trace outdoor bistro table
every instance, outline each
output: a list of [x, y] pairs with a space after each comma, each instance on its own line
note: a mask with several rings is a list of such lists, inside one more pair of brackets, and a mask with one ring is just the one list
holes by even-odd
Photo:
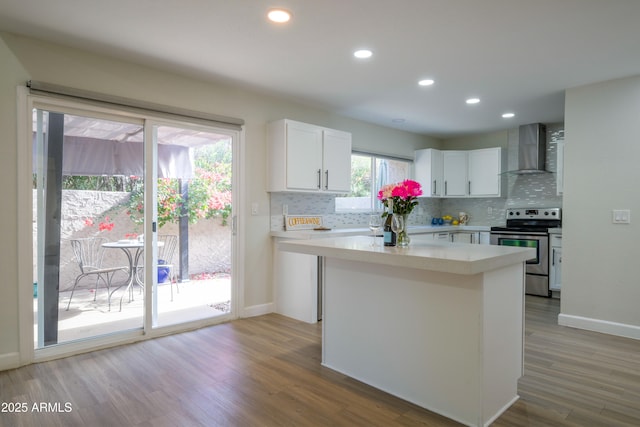
[[[129, 264], [129, 276], [126, 282], [126, 287], [120, 299], [120, 312], [122, 309], [122, 301], [127, 291], [131, 302], [133, 299], [133, 285], [136, 284], [140, 286], [144, 289], [144, 283], [139, 280], [137, 273], [140, 258], [144, 251], [144, 242], [136, 239], [134, 240], [121, 240], [113, 242], [104, 243], [102, 246], [106, 248], [118, 248], [122, 250], [127, 257]], [[125, 284], [113, 290], [108, 297], [109, 311], [111, 304], [111, 296]], [[156, 244], [160, 247], [164, 245], [163, 241]]]

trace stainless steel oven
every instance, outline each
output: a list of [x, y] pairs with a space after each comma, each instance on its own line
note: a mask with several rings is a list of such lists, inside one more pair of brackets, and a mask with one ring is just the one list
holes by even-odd
[[527, 247], [537, 250], [535, 258], [526, 261], [525, 293], [547, 297], [551, 295], [549, 288], [549, 259], [548, 255], [549, 241], [548, 229], [561, 226], [561, 215], [560, 208], [524, 209], [508, 209], [506, 227], [491, 227], [490, 244], [497, 245]]

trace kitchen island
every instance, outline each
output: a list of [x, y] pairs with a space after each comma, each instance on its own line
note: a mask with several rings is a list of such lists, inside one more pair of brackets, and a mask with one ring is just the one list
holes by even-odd
[[536, 255], [534, 249], [438, 242], [415, 235], [409, 248], [371, 246], [371, 237], [358, 236], [279, 242], [280, 250], [324, 257], [322, 364], [328, 367], [466, 425], [475, 426], [488, 425], [517, 400], [517, 380], [523, 373], [524, 262]]

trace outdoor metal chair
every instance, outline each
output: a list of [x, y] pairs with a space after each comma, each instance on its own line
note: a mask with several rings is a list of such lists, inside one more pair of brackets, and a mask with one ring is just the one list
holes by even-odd
[[[158, 274], [158, 284], [163, 284], [169, 282], [171, 287], [171, 300], [172, 302], [174, 297], [173, 288], [174, 284], [178, 293], [179, 291], [177, 279], [177, 274], [174, 262], [175, 253], [178, 246], [178, 236], [174, 235], [157, 235], [158, 249], [158, 264], [157, 268]], [[137, 273], [139, 282], [144, 282], [144, 267], [140, 265], [137, 269]]]
[[121, 271], [128, 275], [130, 268], [123, 266], [105, 267], [102, 265], [104, 250], [103, 244], [109, 242], [108, 238], [100, 237], [91, 237], [87, 238], [71, 239], [70, 241], [73, 252], [81, 272], [76, 278], [71, 292], [66, 310], [68, 311], [76, 288], [83, 278], [95, 276], [95, 282], [94, 301], [96, 300], [100, 281], [103, 282], [107, 290], [107, 296], [110, 296], [110, 290], [113, 278], [116, 273]]
[[[175, 283], [177, 293], [179, 291], [177, 278], [177, 274], [174, 262], [175, 253], [178, 246], [178, 236], [174, 235], [157, 235], [158, 243], [162, 242], [163, 243], [158, 245], [158, 269], [167, 269], [168, 274], [166, 275], [166, 279], [170, 282], [171, 292], [171, 301], [173, 301], [173, 287]], [[160, 285], [160, 277], [158, 281]], [[164, 262], [161, 265], [160, 262]]]

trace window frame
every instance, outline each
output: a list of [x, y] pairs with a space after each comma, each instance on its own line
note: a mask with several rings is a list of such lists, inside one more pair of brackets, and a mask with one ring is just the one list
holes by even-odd
[[[371, 185], [369, 191], [369, 196], [370, 200], [369, 207], [364, 209], [346, 208], [339, 208], [337, 202], [335, 205], [334, 211], [339, 214], [350, 213], [358, 213], [379, 212], [383, 210], [382, 204], [378, 201], [377, 196], [379, 189], [376, 184], [378, 180], [378, 172], [377, 168], [378, 160], [389, 160], [406, 163], [407, 164], [405, 177], [402, 179], [410, 179], [412, 175], [414, 163], [412, 159], [362, 151], [352, 151], [351, 155], [353, 160], [353, 156], [369, 157], [371, 174]], [[351, 193], [336, 197], [336, 201], [340, 198], [352, 198]]]

